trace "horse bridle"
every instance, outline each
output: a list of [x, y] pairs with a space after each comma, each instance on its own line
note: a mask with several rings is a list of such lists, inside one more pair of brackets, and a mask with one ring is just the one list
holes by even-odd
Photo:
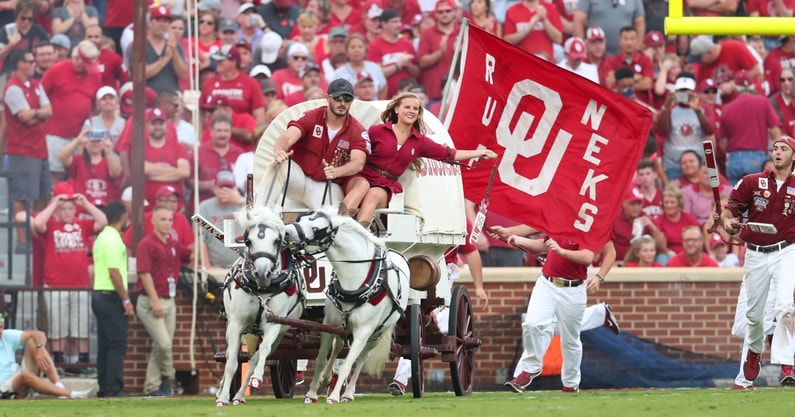
[[[281, 251], [283, 246], [283, 239], [280, 237], [277, 242], [277, 249], [275, 255], [267, 252], [256, 252], [252, 253], [249, 251], [245, 251], [245, 256], [248, 263], [252, 263], [260, 258], [264, 258], [271, 261], [273, 266], [271, 272], [275, 269], [278, 264], [278, 259], [277, 257]], [[264, 223], [258, 223], [247, 228], [244, 232], [243, 237], [245, 245], [250, 249], [251, 243], [249, 239], [249, 235], [252, 229], [257, 228], [257, 236], [260, 240], [265, 238], [265, 231], [268, 229], [277, 229]]]
[[[318, 250], [311, 252], [304, 252], [308, 255], [315, 255], [326, 251], [333, 243], [336, 235], [338, 231], [338, 227], [334, 227], [330, 217], [326, 213], [319, 211], [315, 212], [307, 213], [298, 217], [293, 224], [299, 239], [298, 249], [303, 250], [306, 245], [310, 243], [319, 247]], [[328, 226], [322, 229], [317, 228], [313, 228], [314, 237], [311, 241], [307, 240], [302, 226], [299, 224], [300, 220], [308, 216], [313, 216], [308, 219], [313, 220], [322, 217], [328, 222]]]

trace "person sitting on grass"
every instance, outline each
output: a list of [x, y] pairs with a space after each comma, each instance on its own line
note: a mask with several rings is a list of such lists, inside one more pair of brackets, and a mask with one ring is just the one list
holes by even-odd
[[[48, 395], [71, 398], [87, 398], [93, 395], [93, 388], [80, 391], [67, 389], [59, 379], [57, 371], [52, 359], [46, 349], [47, 338], [43, 332], [34, 330], [25, 331], [10, 329], [5, 330], [5, 316], [0, 312], [0, 395], [4, 398], [26, 398], [33, 392]], [[16, 354], [17, 350], [24, 350], [22, 364], [16, 364]], [[42, 371], [48, 377], [43, 379], [39, 376]]]

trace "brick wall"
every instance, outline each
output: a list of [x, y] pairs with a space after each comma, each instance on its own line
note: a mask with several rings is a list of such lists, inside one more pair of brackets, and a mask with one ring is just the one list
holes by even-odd
[[[611, 305], [624, 331], [653, 342], [696, 353], [725, 358], [737, 352], [742, 344], [730, 335], [742, 269], [716, 269], [658, 268], [652, 270], [630, 269], [614, 269], [599, 293], [589, 299], [589, 304], [605, 301]], [[479, 308], [478, 300], [473, 300], [475, 329], [483, 344], [476, 354], [475, 388], [485, 390], [499, 389], [511, 367], [520, 334], [519, 317], [526, 308], [526, 301], [539, 270], [535, 268], [492, 268], [485, 271], [485, 287], [490, 299], [490, 306], [484, 311]], [[217, 309], [199, 299], [195, 351], [199, 393], [217, 384], [223, 366], [212, 361], [214, 349], [225, 350], [224, 324], [217, 319]], [[139, 321], [131, 322], [125, 381], [129, 392], [138, 392], [142, 390], [149, 344], [148, 334]], [[178, 322], [174, 345], [175, 367], [178, 371], [190, 371], [189, 346], [191, 301], [187, 292], [181, 292], [178, 298]], [[425, 361], [426, 390], [452, 390], [449, 380], [449, 364], [436, 359]], [[360, 392], [374, 391], [383, 392], [394, 371], [395, 362], [389, 362], [380, 379], [363, 375], [357, 387]], [[474, 294], [470, 279], [464, 277], [459, 281]], [[266, 393], [270, 393], [270, 376], [266, 370]], [[298, 389], [296, 395], [303, 395], [306, 389], [305, 385]]]

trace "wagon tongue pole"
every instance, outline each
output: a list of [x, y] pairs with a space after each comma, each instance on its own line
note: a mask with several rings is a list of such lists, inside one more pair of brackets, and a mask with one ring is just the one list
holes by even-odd
[[491, 172], [485, 195], [481, 202], [480, 207], [475, 219], [469, 239], [469, 244], [476, 245], [482, 232], [486, 220], [486, 216], [489, 200], [490, 193], [497, 170], [497, 163], [495, 162]]
[[253, 182], [254, 182], [252, 173], [248, 173], [246, 180], [246, 208], [249, 209], [253, 208], [253, 200], [254, 202], [253, 195]]

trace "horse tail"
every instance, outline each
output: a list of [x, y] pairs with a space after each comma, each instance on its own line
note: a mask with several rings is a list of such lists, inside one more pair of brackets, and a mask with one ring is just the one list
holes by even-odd
[[393, 324], [387, 328], [383, 329], [380, 339], [377, 342], [376, 346], [370, 351], [363, 367], [364, 371], [371, 376], [380, 377], [387, 359], [390, 353], [392, 342], [392, 336], [395, 325]]

